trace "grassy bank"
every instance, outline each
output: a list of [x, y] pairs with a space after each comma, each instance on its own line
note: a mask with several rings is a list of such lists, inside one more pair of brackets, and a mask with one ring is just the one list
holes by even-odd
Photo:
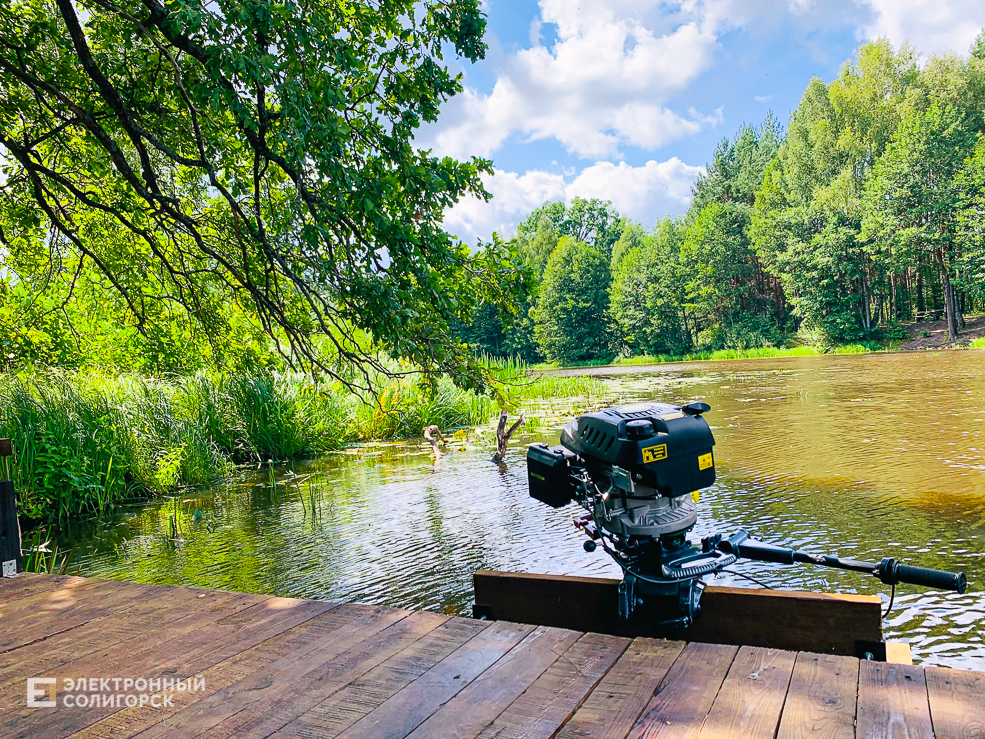
[[[629, 366], [696, 361], [752, 359], [757, 358], [857, 354], [862, 354], [886, 349], [875, 342], [863, 342], [824, 348], [807, 345], [791, 347], [764, 347], [739, 350], [728, 349], [697, 352], [681, 355], [646, 355], [573, 363], [565, 367], [623, 365]], [[533, 366], [536, 369], [557, 369], [559, 365], [544, 363]]]
[[[211, 482], [229, 473], [237, 465], [314, 456], [363, 440], [418, 437], [425, 426], [434, 424], [446, 429], [482, 424], [498, 410], [492, 399], [461, 390], [443, 379], [433, 394], [409, 379], [383, 382], [377, 405], [366, 405], [337, 383], [316, 384], [307, 375], [259, 372], [228, 376], [202, 374], [176, 378], [106, 377], [91, 374], [50, 371], [5, 376], [0, 384], [0, 436], [14, 440], [13, 473], [22, 513], [32, 519], [53, 522], [75, 516], [100, 514], [120, 502]], [[493, 369], [505, 381], [512, 401], [559, 394], [592, 394], [599, 382], [588, 378], [546, 378], [528, 381], [524, 367], [507, 363]]]

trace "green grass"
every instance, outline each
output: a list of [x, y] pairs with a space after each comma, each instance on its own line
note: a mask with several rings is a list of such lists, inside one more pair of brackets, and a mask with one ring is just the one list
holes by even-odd
[[[681, 355], [644, 355], [620, 358], [609, 361], [600, 360], [575, 363], [564, 367], [585, 367], [614, 365], [631, 366], [679, 362], [731, 360], [776, 357], [817, 356], [827, 354], [862, 354], [884, 349], [874, 342], [864, 342], [837, 346], [832, 348], [824, 348], [807, 345], [791, 347], [764, 347], [739, 350], [728, 349], [697, 352]], [[533, 366], [536, 369], [556, 369], [559, 365], [545, 363]]]
[[985, 349], [985, 337], [979, 337], [971, 341], [968, 346], [973, 349]]
[[[15, 452], [12, 471], [22, 511], [28, 518], [52, 523], [106, 512], [122, 502], [210, 483], [230, 473], [234, 466], [314, 456], [360, 441], [419, 437], [424, 427], [434, 424], [446, 430], [483, 424], [499, 410], [493, 398], [460, 389], [444, 378], [433, 391], [412, 379], [380, 379], [378, 399], [368, 406], [339, 383], [315, 383], [307, 374], [251, 372], [234, 375], [197, 374], [189, 377], [143, 378], [129, 375], [109, 377], [89, 373], [48, 370], [19, 375], [7, 374], [0, 383], [0, 437], [11, 437]], [[508, 408], [536, 398], [601, 394], [601, 382], [592, 378], [534, 377], [518, 362], [486, 363], [498, 380]]]

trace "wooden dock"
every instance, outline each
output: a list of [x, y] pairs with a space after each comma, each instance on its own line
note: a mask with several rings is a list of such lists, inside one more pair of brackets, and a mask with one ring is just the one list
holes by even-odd
[[[111, 737], [365, 737], [454, 739], [523, 737], [606, 738], [846, 737], [985, 737], [985, 673], [861, 661], [854, 657], [614, 636], [499, 621], [480, 621], [428, 612], [48, 575], [24, 575], [0, 581], [0, 737]], [[105, 705], [116, 689], [107, 687], [115, 678], [150, 681], [182, 681], [197, 688], [154, 693], [158, 706]], [[56, 707], [27, 707], [27, 678], [56, 678]], [[67, 706], [67, 683], [101, 686], [93, 707]]]

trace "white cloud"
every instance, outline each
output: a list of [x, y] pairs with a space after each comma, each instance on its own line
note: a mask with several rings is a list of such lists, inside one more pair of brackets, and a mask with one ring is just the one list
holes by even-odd
[[533, 169], [523, 174], [499, 171], [485, 181], [486, 189], [493, 194], [492, 202], [486, 203], [472, 198], [462, 201], [446, 214], [445, 229], [474, 245], [478, 239], [488, 240], [494, 231], [506, 236], [512, 233], [522, 218], [546, 201], [561, 200], [568, 202], [574, 197], [597, 198], [612, 201], [615, 208], [623, 215], [651, 226], [664, 215], [684, 213], [691, 196], [690, 187], [704, 168], [687, 165], [675, 157], [663, 162], [650, 161], [638, 168], [624, 163], [599, 162], [584, 169], [576, 177]]
[[[620, 146], [632, 145], [652, 150], [714, 124], [720, 117], [691, 111], [683, 113], [670, 110], [669, 103], [711, 66], [717, 31], [705, 23], [702, 3], [685, 2], [673, 9], [660, 0], [581, 0], [580, 4], [562, 0], [540, 0], [540, 16], [531, 26], [532, 45], [505, 57], [493, 89], [486, 95], [470, 88], [452, 100], [443, 111], [440, 123], [423, 132], [421, 144], [456, 157], [492, 155], [514, 133], [529, 141], [555, 138], [571, 153], [583, 158], [620, 157]], [[541, 40], [546, 29], [553, 29], [557, 38], [546, 46]]]
[[885, 36], [896, 45], [908, 40], [920, 53], [927, 55], [944, 50], [966, 54], [974, 40], [985, 24], [985, 4], [979, 0], [864, 0], [874, 13], [874, 18], [861, 29], [861, 37], [872, 39]]

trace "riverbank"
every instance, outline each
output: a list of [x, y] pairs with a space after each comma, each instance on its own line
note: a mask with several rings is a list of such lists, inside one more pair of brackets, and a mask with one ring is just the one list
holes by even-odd
[[688, 353], [683, 355], [644, 355], [619, 358], [609, 361], [603, 360], [574, 363], [562, 366], [550, 363], [539, 363], [530, 367], [535, 370], [550, 370], [623, 366], [630, 367], [700, 361], [714, 361], [807, 356], [858, 354], [890, 350], [890, 348], [873, 342], [860, 342], [828, 348], [821, 348], [809, 345], [803, 345], [791, 347], [763, 347], [741, 350], [728, 349]]
[[914, 322], [903, 325], [907, 333], [907, 340], [882, 343], [865, 341], [828, 347], [805, 345], [781, 347], [764, 347], [741, 350], [728, 349], [688, 353], [683, 355], [645, 355], [617, 358], [610, 361], [602, 360], [581, 362], [564, 365], [541, 363], [530, 366], [536, 370], [564, 370], [582, 368], [629, 367], [701, 361], [716, 361], [809, 356], [865, 354], [875, 352], [921, 351], [939, 349], [985, 349], [985, 316], [966, 317], [966, 325], [961, 330], [957, 341], [948, 341], [946, 321]]
[[940, 349], [969, 348], [985, 348], [985, 316], [974, 316], [965, 318], [965, 325], [960, 331], [957, 341], [952, 342], [948, 340], [947, 322], [942, 320], [906, 324], [909, 339], [899, 346], [900, 351], [918, 351]]
[[[380, 380], [377, 402], [369, 406], [339, 383], [318, 383], [299, 373], [258, 372], [223, 375], [201, 373], [186, 377], [101, 376], [89, 373], [48, 370], [3, 377], [0, 387], [0, 436], [13, 439], [12, 473], [22, 516], [33, 521], [51, 523], [74, 517], [103, 514], [119, 503], [212, 483], [231, 473], [237, 465], [257, 465], [318, 455], [363, 441], [420, 437], [423, 428], [433, 424], [445, 430], [476, 426], [489, 420], [499, 408], [492, 398], [456, 388], [449, 380], [441, 380], [433, 393], [416, 381], [407, 379]], [[597, 379], [545, 377], [527, 381], [525, 368], [512, 362], [491, 366], [512, 401], [598, 392]]]

